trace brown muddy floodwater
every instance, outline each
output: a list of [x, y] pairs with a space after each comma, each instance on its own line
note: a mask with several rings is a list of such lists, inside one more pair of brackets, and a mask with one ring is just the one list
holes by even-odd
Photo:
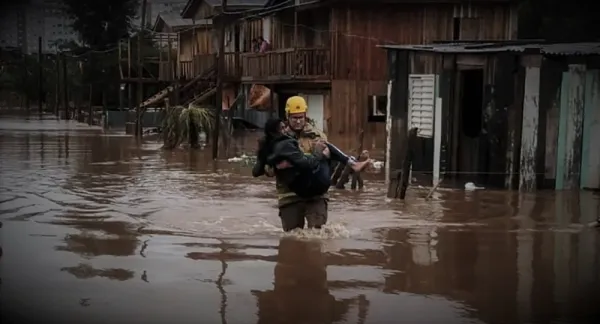
[[529, 323], [592, 323], [598, 317], [600, 302], [600, 231], [588, 226], [598, 213], [600, 199], [592, 193], [521, 195], [505, 192], [446, 190], [436, 193], [433, 201], [424, 201], [427, 189], [411, 188], [406, 204], [385, 201], [381, 175], [373, 175], [362, 193], [334, 191], [330, 208], [330, 224], [321, 232], [304, 232], [282, 236], [275, 206], [274, 185], [269, 179], [252, 179], [249, 166], [223, 161], [213, 164], [208, 151], [163, 152], [157, 142], [136, 143], [134, 139], [78, 124], [46, 118], [11, 118], [4, 116], [0, 119], [0, 210], [2, 243], [1, 281], [2, 322], [111, 323]]

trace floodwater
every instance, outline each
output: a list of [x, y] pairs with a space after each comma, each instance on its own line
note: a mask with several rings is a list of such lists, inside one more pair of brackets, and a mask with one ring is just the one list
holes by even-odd
[[136, 143], [132, 138], [49, 117], [25, 119], [3, 116], [0, 120], [0, 205], [2, 258], [0, 262], [2, 322], [111, 323], [559, 323], [592, 323], [598, 317], [600, 302], [600, 231], [589, 226], [599, 212], [600, 199], [592, 193], [548, 193], [522, 196], [505, 192], [444, 190], [434, 193], [432, 201], [424, 201], [428, 189], [410, 188], [406, 203], [386, 201], [381, 174], [370, 175], [363, 192], [333, 191], [330, 206], [330, 224], [320, 232], [305, 231], [289, 235], [282, 235], [275, 206], [274, 185], [269, 179], [252, 179], [247, 164], [209, 160], [210, 150], [163, 152], [157, 142]]

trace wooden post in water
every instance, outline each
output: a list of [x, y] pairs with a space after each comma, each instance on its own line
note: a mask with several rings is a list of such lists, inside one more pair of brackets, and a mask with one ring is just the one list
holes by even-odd
[[[388, 64], [390, 68], [389, 74], [390, 78], [388, 85], [387, 116], [386, 121], [387, 136], [386, 155], [386, 173], [388, 188], [387, 194], [388, 198], [403, 198], [406, 190], [406, 186], [402, 186], [403, 181], [408, 179], [408, 172], [402, 172], [406, 165], [406, 157], [408, 153], [408, 133], [407, 129], [408, 125], [408, 85], [409, 63], [409, 55], [408, 51], [388, 50]], [[416, 138], [416, 130], [414, 134]]]
[[43, 109], [43, 99], [44, 95], [43, 84], [43, 76], [44, 78], [43, 69], [43, 65], [42, 44], [42, 36], [38, 37], [38, 113], [42, 115]]
[[[132, 37], [128, 38], [128, 42], [127, 55], [128, 55], [127, 62], [127, 77], [130, 81], [131, 77], [131, 62], [132, 58], [131, 53], [131, 38]], [[133, 84], [127, 83], [128, 93], [128, 107], [127, 111], [130, 111], [132, 107], [133, 98], [132, 85]], [[128, 122], [131, 120], [127, 120]]]
[[[364, 129], [361, 129], [361, 130], [359, 134], [358, 141], [357, 160], [359, 161], [363, 161], [369, 158], [369, 156], [364, 156], [363, 152], [364, 142]], [[364, 182], [362, 178], [362, 172], [352, 172], [351, 190], [356, 190], [358, 185], [358, 189], [363, 189], [364, 185]]]
[[60, 56], [58, 53], [55, 57], [55, 71], [56, 75], [55, 84], [55, 103], [54, 112], [57, 118], [58, 116], [59, 118], [60, 97]]
[[[353, 173], [351, 167], [348, 165], [343, 166], [341, 165], [337, 167], [342, 169], [334, 172], [334, 178], [332, 181], [337, 189], [344, 189], [346, 184], [349, 182], [351, 174], [353, 177], [353, 182], [350, 189], [356, 189], [356, 183], [358, 180], [357, 176], [360, 176], [359, 173]], [[364, 130], [360, 130], [358, 137], [357, 160], [359, 160], [362, 151], [364, 135]], [[360, 188], [362, 189], [363, 182], [361, 177], [360, 182], [361, 183]]]
[[107, 112], [107, 100], [106, 91], [107, 90], [103, 89], [102, 94], [102, 111], [99, 122], [100, 121], [99, 125], [103, 127], [103, 129], [106, 129], [108, 127]]
[[404, 200], [408, 186], [414, 151], [416, 143], [417, 132], [417, 128], [412, 128], [409, 133], [408, 137], [401, 147], [401, 150], [404, 157], [401, 169], [397, 169], [392, 172], [390, 176], [390, 183], [388, 189], [388, 198], [399, 198]]
[[93, 106], [92, 102], [93, 98], [93, 83], [90, 83], [89, 86], [88, 108], [88, 125], [93, 125]]
[[121, 80], [120, 81], [117, 85], [118, 92], [119, 98], [119, 111], [122, 111], [124, 106], [124, 95], [123, 90], [121, 86], [124, 77], [122, 69], [122, 43], [120, 40], [118, 43], [118, 60], [120, 75]]
[[[224, 38], [226, 23], [226, 16], [222, 13], [219, 18], [219, 48], [217, 60], [217, 79], [216, 100], [215, 123], [213, 135], [213, 139], [212, 156], [215, 161], [218, 157], [218, 145], [220, 128], [223, 96], [223, 82], [225, 63], [224, 55], [225, 45], [225, 36]], [[222, 0], [222, 12], [225, 12], [227, 7], [227, 0]]]
[[65, 118], [66, 120], [70, 120], [69, 104], [68, 97], [68, 84], [67, 65], [67, 61], [66, 56], [63, 52], [62, 55], [62, 59], [63, 81], [63, 102], [64, 106]]
[[143, 40], [146, 21], [146, 12], [147, 0], [142, 1], [141, 19], [141, 23], [140, 30], [138, 34], [137, 54], [138, 74], [138, 84], [137, 91], [138, 103], [136, 107], [136, 126], [135, 137], [141, 137], [142, 133], [142, 107], [144, 90], [143, 87], [143, 71], [142, 48]]

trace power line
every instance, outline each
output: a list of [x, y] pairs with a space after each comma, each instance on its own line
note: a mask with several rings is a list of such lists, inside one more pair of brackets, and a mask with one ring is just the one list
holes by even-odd
[[[284, 6], [285, 5], [294, 1], [295, 0], [288, 0], [284, 2], [279, 4], [278, 4], [265, 8], [245, 9], [247, 10], [232, 11], [224, 10], [221, 14], [228, 15], [236, 15], [248, 13], [253, 12], [260, 12], [266, 10], [272, 9]], [[290, 7], [293, 7], [297, 5], [294, 5]]]
[[[397, 43], [390, 40], [374, 37], [354, 34], [347, 33], [337, 30], [317, 29], [303, 24], [299, 24], [295, 26], [316, 32], [336, 34], [341, 36], [362, 39], [369, 40], [374, 42], [387, 43]], [[84, 53], [76, 55], [69, 55], [69, 57], [75, 58], [82, 57], [89, 54], [96, 53], [107, 53], [118, 50], [119, 46], [115, 46], [115, 47], [104, 50], [94, 50], [90, 49]], [[178, 33], [185, 32], [193, 29], [204, 28], [202, 27], [208, 28], [208, 26], [199, 26], [198, 25], [182, 30], [178, 31]], [[165, 34], [173, 35], [175, 33], [162, 33], [148, 30], [145, 32], [156, 35]], [[294, 25], [281, 23], [280, 25], [288, 27], [294, 27]]]
[[245, 19], [246, 20], [252, 18], [257, 18], [273, 13], [281, 11], [288, 9], [297, 8], [307, 6], [314, 4], [320, 3], [322, 1], [317, 0], [309, 2], [298, 4], [291, 5], [279, 8], [275, 8], [276, 6], [271, 7], [273, 8], [266, 8], [261, 9], [264, 10], [258, 14], [247, 16], [242, 17], [241, 19]]

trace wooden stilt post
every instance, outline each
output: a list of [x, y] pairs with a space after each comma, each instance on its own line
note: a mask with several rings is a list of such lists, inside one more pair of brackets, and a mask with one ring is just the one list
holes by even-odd
[[[405, 51], [388, 50], [388, 56], [390, 80], [388, 86], [388, 97], [386, 126], [387, 132], [386, 159], [386, 174], [388, 185], [387, 197], [392, 198], [404, 198], [408, 181], [410, 166], [410, 162], [408, 165], [408, 171], [406, 171], [406, 164], [409, 144], [407, 127], [408, 107], [408, 85], [409, 63], [409, 53]], [[416, 130], [411, 130], [411, 135], [413, 131], [416, 138]]]
[[57, 118], [58, 116], [59, 118], [60, 97], [60, 70], [61, 72], [60, 65], [60, 56], [58, 53], [55, 57], [56, 78], [55, 81], [55, 103], [54, 112]]
[[44, 97], [43, 80], [44, 76], [43, 69], [43, 65], [42, 42], [42, 36], [38, 37], [38, 113], [41, 114], [43, 113], [43, 101]]
[[142, 51], [144, 32], [146, 21], [146, 14], [147, 0], [143, 0], [141, 9], [141, 23], [140, 30], [138, 34], [137, 49], [137, 61], [138, 73], [137, 94], [138, 100], [136, 108], [136, 126], [135, 137], [142, 137], [142, 109], [141, 105], [143, 101], [144, 89], [142, 77], [143, 77], [143, 66]]
[[67, 73], [67, 62], [66, 55], [62, 54], [62, 59], [63, 81], [63, 101], [65, 117], [66, 120], [70, 120], [70, 113], [68, 95], [68, 78], [69, 80]]
[[[215, 123], [213, 135], [213, 140], [212, 155], [213, 159], [218, 159], [218, 147], [221, 118], [223, 95], [223, 82], [225, 63], [224, 55], [225, 47], [225, 39], [226, 17], [223, 13], [219, 20], [219, 50], [217, 60], [217, 79], [216, 102]], [[222, 11], [225, 12], [227, 5], [227, 0], [222, 0]]]

